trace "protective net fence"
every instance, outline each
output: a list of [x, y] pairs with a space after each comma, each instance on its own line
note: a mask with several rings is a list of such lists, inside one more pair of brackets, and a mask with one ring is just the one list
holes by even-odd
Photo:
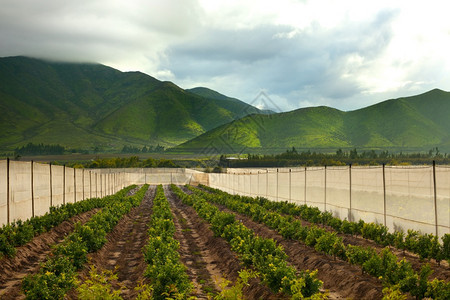
[[186, 169], [153, 168], [127, 169], [76, 169], [58, 165], [44, 164], [33, 162], [0, 160], [0, 226], [18, 220], [25, 220], [31, 217], [42, 215], [49, 211], [51, 206], [57, 206], [67, 203], [72, 203], [95, 197], [102, 197], [113, 194], [123, 188], [132, 184], [176, 184], [181, 185], [200, 182], [208, 185], [208, 175], [194, 170]]
[[274, 201], [285, 201], [318, 207], [321, 211], [329, 211], [339, 218], [354, 221], [362, 220], [386, 225], [391, 230], [401, 230], [413, 229], [442, 236], [446, 233], [450, 233], [450, 166], [394, 166], [356, 167], [346, 166], [342, 167], [321, 167], [281, 169], [229, 169], [227, 174], [209, 174], [209, 185], [230, 193], [251, 196], [262, 196]]
[[189, 169], [151, 168], [105, 169], [75, 169], [62, 166], [19, 161], [0, 160], [0, 225], [20, 219], [25, 220], [33, 216], [42, 215], [49, 211], [49, 207], [83, 200], [88, 198], [101, 197], [115, 193], [124, 187], [133, 184], [175, 184], [179, 185], [200, 183], [232, 193], [254, 197], [260, 196], [275, 201], [285, 201], [318, 207], [321, 211], [329, 211], [339, 218], [354, 221], [361, 219], [367, 222], [374, 222], [386, 225], [390, 230], [401, 229], [415, 229], [427, 233], [442, 235], [450, 232], [450, 166], [395, 167], [391, 166], [359, 167], [323, 167], [264, 169], [228, 169], [228, 173], [204, 173]]

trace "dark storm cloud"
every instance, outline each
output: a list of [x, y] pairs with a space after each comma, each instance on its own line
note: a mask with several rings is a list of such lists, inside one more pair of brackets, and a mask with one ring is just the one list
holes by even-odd
[[[345, 23], [329, 30], [316, 24], [302, 30], [289, 26], [264, 25], [253, 28], [238, 30], [206, 30], [194, 38], [170, 48], [166, 69], [170, 69], [179, 81], [187, 78], [191, 80], [206, 81], [208, 77], [223, 76], [234, 78], [241, 83], [239, 87], [253, 90], [259, 87], [279, 96], [287, 98], [292, 103], [297, 100], [291, 98], [294, 93], [296, 98], [305, 90], [317, 89], [316, 99], [339, 99], [353, 96], [361, 92], [361, 88], [352, 76], [346, 77], [346, 73], [353, 74], [368, 65], [380, 55], [389, 43], [392, 35], [390, 25], [396, 14], [396, 11], [385, 11], [378, 14], [375, 19], [363, 24]], [[358, 57], [364, 63], [353, 66], [351, 62], [352, 56]]]

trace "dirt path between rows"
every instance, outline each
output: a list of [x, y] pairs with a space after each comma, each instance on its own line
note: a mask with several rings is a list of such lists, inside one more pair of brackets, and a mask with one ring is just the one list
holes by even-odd
[[21, 290], [21, 284], [24, 277], [29, 274], [33, 274], [37, 273], [40, 267], [40, 263], [45, 261], [47, 255], [51, 253], [52, 246], [61, 243], [68, 234], [74, 230], [74, 225], [78, 222], [85, 223], [96, 213], [101, 209], [97, 208], [73, 217], [69, 220], [63, 222], [49, 231], [35, 237], [27, 244], [18, 248], [16, 255], [12, 258], [3, 258], [0, 262], [0, 299], [22, 299], [25, 297]]
[[[190, 264], [186, 263], [189, 269], [190, 277], [203, 271], [198, 270], [201, 266], [203, 261], [211, 279], [213, 278], [216, 288], [222, 277], [224, 277], [234, 283], [238, 277], [238, 272], [243, 268], [236, 254], [232, 252], [229, 245], [223, 238], [215, 237], [207, 222], [198, 216], [193, 208], [182, 203], [169, 189], [166, 194], [174, 212], [179, 213], [185, 222], [188, 229], [183, 231], [192, 233], [185, 235], [186, 241], [183, 237], [179, 239], [181, 246], [181, 258], [184, 262], [194, 261]], [[267, 287], [261, 284], [259, 280], [254, 279], [250, 281], [248, 286], [243, 289], [245, 299], [285, 299], [286, 297], [280, 294], [275, 294]], [[198, 246], [199, 252], [189, 252]], [[197, 261], [200, 262], [197, 268], [195, 265]], [[193, 259], [193, 253], [198, 255]], [[189, 250], [190, 244], [193, 248]]]
[[[90, 266], [95, 266], [99, 272], [102, 270], [112, 270], [118, 277], [118, 281], [111, 283], [115, 290], [121, 289], [121, 296], [125, 299], [135, 299], [138, 293], [135, 288], [140, 282], [148, 283], [148, 279], [143, 276], [147, 265], [144, 260], [142, 249], [146, 244], [148, 239], [147, 231], [152, 211], [153, 200], [155, 193], [155, 187], [150, 187], [146, 193], [140, 206], [134, 208], [120, 220], [113, 230], [107, 236], [107, 243], [98, 251], [88, 255], [90, 261], [80, 273], [79, 278], [83, 283], [89, 275]], [[69, 299], [77, 299], [77, 294], [74, 289], [65, 296]]]
[[221, 210], [235, 214], [237, 219], [242, 221], [244, 225], [253, 230], [258, 235], [265, 238], [272, 238], [278, 243], [282, 245], [287, 255], [289, 256], [288, 261], [299, 270], [318, 270], [318, 278], [324, 282], [323, 288], [329, 292], [330, 299], [380, 299], [383, 297], [382, 292], [382, 285], [379, 280], [367, 274], [363, 274], [360, 267], [351, 265], [343, 260], [338, 259], [334, 260], [331, 256], [319, 253], [312, 248], [298, 241], [285, 239], [275, 231], [262, 224], [257, 223], [253, 221], [248, 217], [230, 210], [221, 205], [217, 205]]
[[[430, 280], [435, 278], [448, 281], [450, 278], [450, 270], [449, 265], [447, 261], [442, 261], [439, 266], [434, 259], [421, 261], [418, 255], [410, 252], [397, 249], [393, 247], [389, 247], [393, 254], [397, 256], [398, 260], [405, 259], [410, 262], [415, 271], [419, 272], [422, 266], [426, 263], [428, 263], [433, 271], [433, 272], [430, 276]], [[379, 253], [385, 248], [374, 241], [366, 239], [361, 236], [353, 236], [349, 234], [337, 233], [338, 236], [342, 237], [344, 244], [356, 245], [365, 247], [369, 246], [373, 248]], [[304, 226], [312, 226], [312, 224], [303, 220], [299, 218]], [[335, 232], [334, 229], [328, 226], [324, 226], [325, 229], [330, 232]]]

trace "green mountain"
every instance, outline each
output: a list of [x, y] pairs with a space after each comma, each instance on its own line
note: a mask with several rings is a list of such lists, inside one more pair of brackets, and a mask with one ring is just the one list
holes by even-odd
[[209, 99], [222, 100], [226, 101], [227, 104], [223, 104], [230, 109], [241, 109], [241, 107], [246, 108], [241, 113], [241, 117], [251, 114], [258, 113], [267, 114], [271, 114], [276, 113], [270, 110], [260, 110], [255, 107], [248, 104], [238, 99], [229, 97], [219, 93], [218, 92], [205, 87], [198, 87], [194, 88], [185, 90]]
[[346, 112], [327, 107], [310, 107], [284, 113], [268, 115], [255, 114], [244, 117], [207, 132], [175, 148], [174, 151], [199, 151], [225, 153], [252, 152], [283, 151], [292, 147], [299, 149], [325, 149], [336, 150], [340, 148], [415, 150], [427, 150], [438, 146], [441, 150], [450, 151], [450, 119], [448, 115], [450, 111], [450, 93], [436, 89], [420, 95], [385, 101], [362, 109]]
[[0, 124], [0, 149], [9, 150], [27, 143], [61, 144], [68, 147], [87, 149], [99, 147], [105, 150], [121, 149], [124, 144], [140, 146], [160, 144], [166, 146], [173, 146], [193, 138], [214, 128], [250, 113], [261, 113], [258, 109], [235, 99], [217, 99], [213, 97], [206, 97], [182, 89], [170, 82], [162, 82], [141, 72], [122, 72], [100, 64], [87, 64], [51, 62], [25, 57], [0, 58]]

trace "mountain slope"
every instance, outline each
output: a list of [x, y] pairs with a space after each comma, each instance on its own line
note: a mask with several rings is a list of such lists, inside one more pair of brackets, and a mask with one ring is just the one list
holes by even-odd
[[184, 90], [169, 82], [162, 82], [141, 72], [121, 72], [109, 67], [97, 64], [83, 64], [50, 62], [24, 57], [9, 57], [0, 59], [0, 125], [2, 129], [0, 135], [0, 148], [11, 149], [28, 142], [39, 143], [58, 143], [65, 146], [87, 149], [98, 146], [107, 149], [120, 149], [124, 144], [173, 146], [186, 141], [220, 125], [224, 124], [242, 116], [244, 111], [259, 112], [256, 108], [244, 103], [228, 100], [209, 99]]
[[227, 152], [234, 153], [243, 151], [260, 149], [283, 150], [293, 147], [311, 149], [365, 148], [370, 149], [419, 149], [426, 150], [437, 146], [445, 150], [450, 148], [450, 119], [447, 114], [450, 110], [450, 93], [438, 89], [416, 96], [385, 101], [369, 107], [353, 111], [345, 112], [326, 107], [315, 107], [299, 109], [291, 112], [269, 115], [250, 115], [217, 128], [179, 146], [174, 150], [193, 151], [200, 151], [209, 147], [215, 149], [219, 152]]

